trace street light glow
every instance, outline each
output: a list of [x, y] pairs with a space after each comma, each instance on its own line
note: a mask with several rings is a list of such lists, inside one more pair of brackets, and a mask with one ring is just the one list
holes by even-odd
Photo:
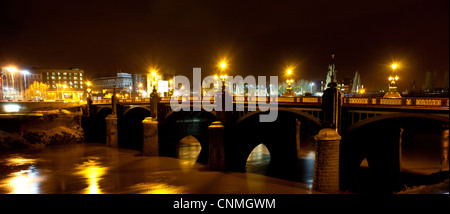
[[288, 75], [291, 75], [292, 71], [291, 69], [288, 69], [287, 72]]
[[226, 64], [225, 62], [221, 62], [220, 67], [223, 69], [225, 69], [227, 65]]
[[17, 70], [17, 68], [15, 67], [9, 66], [11, 67], [7, 67], [6, 70], [12, 73], [16, 72]]
[[399, 66], [395, 63], [391, 65], [393, 70], [394, 70]]

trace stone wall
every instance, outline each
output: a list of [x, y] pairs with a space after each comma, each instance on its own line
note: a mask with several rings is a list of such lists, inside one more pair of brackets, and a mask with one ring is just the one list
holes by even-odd
[[32, 117], [26, 117], [20, 116], [14, 117], [0, 118], [0, 152], [4, 152], [16, 149], [33, 148], [42, 148], [48, 145], [54, 145], [76, 143], [80, 143], [84, 142], [84, 133], [81, 127], [81, 115], [77, 114], [49, 114], [45, 115]]

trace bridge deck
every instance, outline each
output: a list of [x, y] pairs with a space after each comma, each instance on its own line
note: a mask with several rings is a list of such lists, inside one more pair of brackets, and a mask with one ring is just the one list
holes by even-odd
[[[377, 97], [344, 97], [343, 102], [343, 107], [370, 108], [408, 109], [419, 110], [419, 109], [428, 110], [449, 110], [449, 98], [414, 97], [406, 97], [397, 99], [393, 99]], [[233, 99], [233, 103], [254, 103], [260, 105], [266, 103], [268, 104], [277, 102], [276, 103], [281, 106], [306, 106], [317, 107], [321, 106], [322, 97], [243, 97], [235, 96]], [[135, 105], [150, 104], [150, 98], [145, 98], [143, 99], [119, 99], [117, 103], [127, 105]], [[103, 100], [94, 100], [93, 105], [106, 105], [111, 104], [111, 99], [105, 99]], [[201, 98], [197, 97], [190, 97], [189, 99], [191, 103], [198, 102], [202, 102]], [[161, 103], [170, 103], [171, 97], [161, 98]], [[179, 101], [185, 102], [187, 97], [180, 97]], [[214, 103], [214, 96], [210, 101]]]

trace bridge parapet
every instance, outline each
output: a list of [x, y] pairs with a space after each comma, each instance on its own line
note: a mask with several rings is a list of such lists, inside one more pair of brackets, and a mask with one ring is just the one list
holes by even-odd
[[[355, 106], [353, 105], [372, 107], [413, 107], [413, 106], [420, 107], [449, 107], [449, 98], [419, 97], [405, 97], [397, 99], [377, 97], [344, 97], [343, 106]], [[233, 96], [233, 103], [248, 102], [257, 102], [266, 101], [267, 103], [272, 102], [276, 102], [280, 105], [287, 104], [298, 104], [315, 105], [320, 106], [322, 102], [322, 97], [263, 97]], [[118, 104], [147, 104], [150, 102], [150, 98], [144, 98], [140, 99], [118, 99]], [[101, 100], [93, 100], [93, 105], [111, 104], [111, 99], [103, 99]], [[162, 103], [170, 103], [170, 101], [174, 99], [173, 97], [162, 97], [160, 101]], [[202, 97], [194, 97], [189, 98], [191, 102], [202, 102]], [[187, 98], [185, 97], [178, 97], [179, 102], [185, 102]], [[211, 103], [214, 102], [214, 97], [211, 97]]]
[[375, 106], [388, 106], [409, 107], [413, 106], [422, 107], [449, 107], [449, 98], [439, 98], [417, 97], [406, 97], [398, 99], [387, 98], [375, 97], [372, 98], [368, 97], [367, 98], [361, 97], [356, 98], [352, 97], [344, 97], [344, 106], [360, 105]]

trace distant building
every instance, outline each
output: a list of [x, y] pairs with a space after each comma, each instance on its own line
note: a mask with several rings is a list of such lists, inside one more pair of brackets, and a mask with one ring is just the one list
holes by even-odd
[[158, 91], [159, 95], [163, 97], [169, 95], [174, 88], [173, 83], [173, 79], [175, 75], [171, 73], [158, 72], [158, 73], [154, 75], [151, 73], [146, 75], [147, 92], [147, 96], [150, 97], [151, 92], [152, 93], [154, 87], [157, 91]]
[[[50, 86], [47, 92], [46, 99], [53, 100], [76, 100], [74, 101], [82, 100], [84, 95], [85, 89], [83, 75], [84, 71], [78, 68], [62, 69], [54, 69], [36, 68], [32, 68], [30, 72], [36, 76], [31, 78], [30, 82], [39, 80], [39, 73], [41, 76], [40, 81]], [[27, 83], [29, 82], [27, 79]]]
[[110, 98], [113, 93], [115, 87], [116, 93], [120, 96], [124, 98], [129, 98], [131, 94], [132, 85], [132, 75], [127, 73], [117, 73], [117, 76], [113, 77], [105, 77], [97, 78], [92, 80], [92, 95], [94, 99]]
[[38, 72], [35, 72], [31, 71], [30, 73], [26, 75], [24, 79], [25, 79], [26, 84], [23, 86], [26, 88], [34, 82], [43, 82], [42, 79], [42, 74]]
[[167, 96], [169, 90], [174, 86], [171, 86], [173, 74], [160, 73], [148, 74], [126, 73], [118, 72], [117, 76], [109, 77], [104, 77], [93, 79], [91, 88], [92, 90], [91, 94], [94, 100], [95, 99], [111, 98], [115, 87], [117, 98], [125, 99], [132, 98], [145, 98], [149, 97], [151, 93], [154, 86], [158, 91], [160, 96]]
[[350, 78], [344, 78], [341, 82], [339, 86], [340, 86], [340, 90], [344, 93], [349, 94], [347, 93], [352, 93], [353, 80]]

